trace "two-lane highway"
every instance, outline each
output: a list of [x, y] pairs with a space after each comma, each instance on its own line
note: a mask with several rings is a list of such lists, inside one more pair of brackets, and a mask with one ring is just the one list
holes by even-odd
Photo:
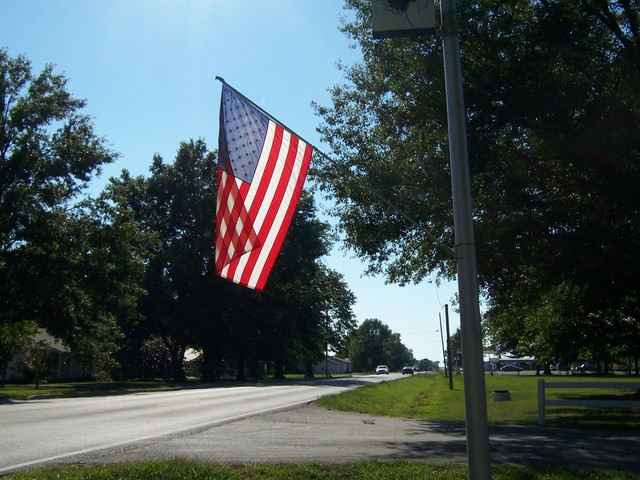
[[313, 401], [323, 395], [332, 394], [355, 388], [365, 383], [396, 379], [399, 374], [367, 376], [307, 382], [226, 387], [81, 398], [53, 398], [0, 404], [0, 474], [22, 468], [61, 460], [68, 457], [93, 451], [115, 447], [240, 419]]

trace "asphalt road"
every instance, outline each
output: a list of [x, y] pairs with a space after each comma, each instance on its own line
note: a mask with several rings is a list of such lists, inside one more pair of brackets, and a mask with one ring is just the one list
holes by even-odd
[[[255, 414], [217, 421], [204, 425], [99, 448], [51, 460], [46, 463], [102, 463], [161, 458], [169, 459], [182, 458], [227, 463], [299, 462], [303, 461], [336, 463], [347, 462], [370, 458], [438, 462], [466, 462], [466, 442], [464, 422], [439, 422], [343, 413], [322, 409], [310, 401]], [[511, 427], [493, 426], [489, 428], [492, 462], [525, 465], [559, 465], [628, 470], [640, 474], [640, 437], [637, 432], [605, 431], [593, 431], [532, 427]]]
[[288, 382], [280, 384], [271, 382], [263, 385], [238, 385], [164, 392], [149, 392], [108, 396], [73, 398], [41, 398], [29, 401], [0, 403], [0, 474], [41, 464], [67, 462], [70, 456], [91, 455], [97, 451], [144, 443], [168, 436], [185, 435], [210, 427], [307, 403], [323, 395], [338, 393], [367, 383], [400, 377], [399, 373], [390, 375], [353, 377], [330, 381]]

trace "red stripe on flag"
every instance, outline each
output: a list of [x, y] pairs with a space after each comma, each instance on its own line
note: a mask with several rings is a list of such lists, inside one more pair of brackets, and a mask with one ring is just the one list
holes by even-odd
[[[271, 148], [263, 175], [261, 177], [255, 199], [261, 199], [260, 203], [255, 201], [250, 210], [251, 218], [257, 218], [261, 210], [264, 219], [257, 236], [263, 244], [267, 243], [267, 237], [271, 232], [276, 215], [282, 205], [283, 198], [281, 188], [281, 184], [286, 175], [277, 171], [283, 146], [283, 128], [276, 125]], [[247, 259], [247, 266], [239, 280], [241, 284], [255, 284], [258, 289], [257, 282], [250, 282], [256, 268], [263, 269], [267, 266], [263, 262], [257, 262], [269, 252], [261, 250], [252, 251]], [[288, 228], [288, 225], [278, 225], [277, 228]], [[284, 163], [290, 162], [289, 158], [285, 156]], [[267, 276], [271, 268], [266, 268]], [[278, 246], [273, 246], [275, 249], [279, 250]]]
[[219, 274], [225, 266], [244, 254], [260, 245], [251, 220], [244, 206], [244, 195], [246, 195], [247, 187], [239, 188], [234, 177], [219, 168], [218, 173], [218, 182], [216, 222], [216, 228], [219, 233], [216, 240], [216, 270]]
[[[308, 164], [304, 171], [300, 171], [300, 167], [294, 168], [298, 152], [299, 139], [292, 134], [286, 155], [286, 159], [274, 199], [278, 205], [273, 205], [269, 212], [269, 219], [272, 224], [278, 215], [282, 215], [283, 219], [279, 229], [276, 231], [272, 246], [268, 252], [264, 260], [264, 264], [256, 281], [256, 289], [263, 289], [266, 283], [269, 273], [273, 267], [285, 238], [294, 215], [297, 203], [304, 181]], [[293, 193], [287, 198], [292, 198], [297, 200], [286, 203], [285, 196], [289, 188], [289, 181], [292, 176], [298, 174], [298, 180], [293, 186]], [[308, 147], [309, 159], [312, 150]], [[272, 226], [271, 224], [268, 229], [271, 230]]]

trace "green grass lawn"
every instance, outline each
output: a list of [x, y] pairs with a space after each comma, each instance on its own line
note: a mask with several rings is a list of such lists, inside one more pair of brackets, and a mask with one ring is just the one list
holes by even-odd
[[[213, 384], [204, 384], [192, 378], [182, 382], [175, 382], [167, 380], [134, 381], [114, 382], [94, 382], [42, 383], [37, 390], [33, 384], [7, 384], [4, 388], [0, 388], [0, 400], [27, 400], [35, 397], [52, 396], [70, 396], [116, 395], [142, 391], [150, 391], [173, 390], [191, 388], [206, 388], [218, 386], [239, 385], [238, 381], [234, 378], [225, 378]], [[259, 379], [259, 383], [264, 384], [303, 379], [304, 375], [287, 375], [287, 379], [281, 380], [270, 378]], [[256, 383], [258, 380], [248, 380], [247, 383]]]
[[[454, 388], [450, 391], [448, 380], [444, 375], [427, 374], [360, 388], [346, 393], [321, 398], [318, 403], [326, 408], [370, 414], [451, 421], [463, 421], [465, 417], [464, 404], [463, 379], [461, 375], [454, 375], [453, 382]], [[526, 375], [497, 374], [493, 376], [486, 375], [487, 409], [489, 422], [494, 424], [537, 425], [537, 382], [541, 377]], [[631, 409], [547, 407], [545, 425], [559, 427], [640, 429], [640, 409]], [[546, 398], [573, 398], [577, 396], [602, 398], [604, 393], [609, 397], [623, 399], [636, 393], [632, 390], [590, 390], [553, 389], [546, 391]], [[555, 376], [545, 377], [545, 381], [579, 382], [590, 381], [640, 382], [635, 377]], [[512, 401], [492, 402], [492, 392], [498, 390], [509, 390]]]
[[[434, 464], [404, 461], [384, 461], [370, 460], [341, 465], [306, 464], [290, 465], [275, 464], [225, 465], [177, 460], [172, 461], [153, 461], [106, 465], [82, 465], [59, 467], [38, 468], [8, 476], [8, 480], [143, 480], [151, 479], [176, 480], [313, 480], [463, 480], [468, 478], [467, 466], [463, 464]], [[598, 470], [574, 468], [552, 468], [524, 467], [508, 465], [494, 465], [492, 469], [492, 480], [638, 480], [638, 475], [610, 470]]]
[[202, 385], [198, 382], [184, 382], [176, 383], [168, 381], [161, 380], [157, 381], [119, 382], [81, 382], [48, 384], [44, 383], [37, 389], [32, 385], [19, 385], [9, 384], [0, 389], [0, 400], [4, 399], [25, 400], [38, 396], [81, 396], [126, 394], [134, 391], [153, 390], [162, 390], [192, 388], [196, 388]]

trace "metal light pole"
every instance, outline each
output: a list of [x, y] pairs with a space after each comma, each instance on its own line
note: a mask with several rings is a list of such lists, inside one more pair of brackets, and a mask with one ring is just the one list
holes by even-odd
[[441, 24], [443, 39], [443, 50], [448, 122], [455, 237], [455, 254], [457, 266], [458, 287], [460, 310], [464, 393], [465, 401], [468, 467], [470, 480], [491, 480], [491, 470], [489, 450], [487, 410], [479, 304], [479, 295], [472, 213], [470, 175], [467, 146], [461, 67], [455, 0], [441, 0]]
[[448, 377], [448, 369], [447, 352], [444, 344], [444, 340], [442, 326], [442, 321], [441, 316], [439, 313], [440, 333], [442, 346], [443, 358], [444, 365], [445, 377]]
[[[486, 389], [485, 384], [476, 259], [472, 214], [470, 176], [467, 145], [460, 55], [455, 0], [441, 0], [440, 4], [449, 140], [455, 237], [455, 257], [457, 268], [463, 362], [463, 373], [466, 419], [467, 453], [470, 480], [490, 480], [491, 472], [487, 419]], [[373, 38], [416, 37], [435, 31], [435, 16], [432, 0], [406, 0], [402, 1], [372, 0]], [[449, 374], [451, 379], [452, 370], [449, 364]]]
[[449, 366], [449, 381], [448, 379], [449, 386], [449, 390], [454, 390], [453, 383], [453, 369], [452, 367], [453, 363], [452, 358], [454, 353], [451, 348], [451, 339], [449, 318], [448, 309], [448, 304], [445, 304], [445, 315], [447, 346], [447, 362]]

